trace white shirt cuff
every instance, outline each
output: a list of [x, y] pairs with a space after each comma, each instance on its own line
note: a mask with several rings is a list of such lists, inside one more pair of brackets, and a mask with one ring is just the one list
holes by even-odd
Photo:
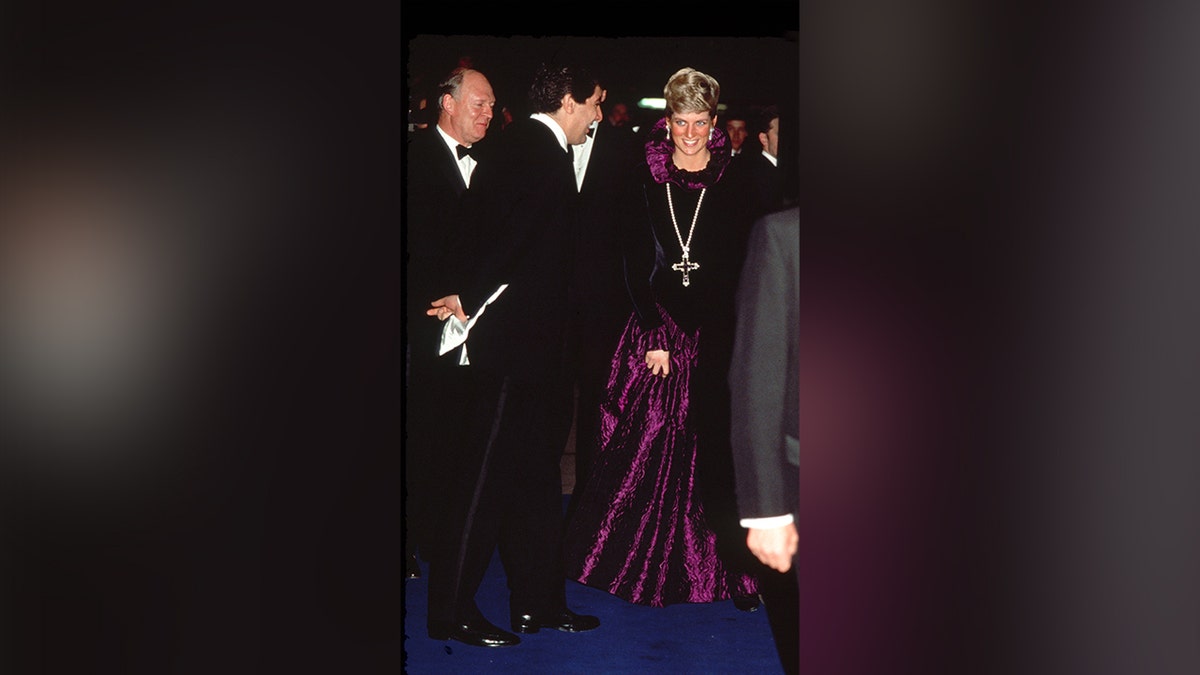
[[762, 529], [771, 529], [785, 526], [794, 522], [794, 517], [792, 513], [779, 516], [758, 518], [744, 518], [739, 521], [741, 526], [745, 528]]

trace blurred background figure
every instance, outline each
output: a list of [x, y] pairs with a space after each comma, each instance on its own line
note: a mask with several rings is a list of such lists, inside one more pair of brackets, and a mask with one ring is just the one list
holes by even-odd
[[618, 128], [628, 128], [632, 122], [632, 118], [627, 104], [621, 101], [613, 102], [606, 117], [610, 126]]
[[726, 108], [724, 119], [724, 129], [729, 139], [732, 156], [736, 157], [742, 152], [744, 144], [749, 135], [749, 131], [747, 122], [748, 118], [747, 114], [744, 110], [734, 106]]
[[513, 112], [506, 104], [500, 108], [500, 130], [506, 129], [514, 120]]

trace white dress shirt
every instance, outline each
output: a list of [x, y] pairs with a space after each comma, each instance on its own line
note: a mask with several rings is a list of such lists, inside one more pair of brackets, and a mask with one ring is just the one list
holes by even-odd
[[[478, 163], [470, 154], [456, 160], [466, 186], [470, 188], [470, 177]], [[457, 157], [457, 147], [462, 144], [450, 137], [440, 126], [436, 129], [449, 148], [453, 156]], [[472, 147], [468, 145], [464, 147]]]
[[594, 143], [594, 137], [595, 129], [599, 124], [594, 121], [591, 126], [591, 130], [585, 138], [584, 143], [577, 145], [572, 145], [577, 187], [577, 191], [581, 189], [586, 173], [591, 151]]

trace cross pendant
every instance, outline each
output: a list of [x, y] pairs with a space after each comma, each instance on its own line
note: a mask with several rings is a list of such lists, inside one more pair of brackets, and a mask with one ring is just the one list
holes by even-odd
[[671, 265], [672, 269], [676, 271], [682, 272], [682, 284], [685, 288], [690, 285], [689, 272], [699, 268], [699, 264], [690, 262], [687, 252], [684, 252], [681, 262]]

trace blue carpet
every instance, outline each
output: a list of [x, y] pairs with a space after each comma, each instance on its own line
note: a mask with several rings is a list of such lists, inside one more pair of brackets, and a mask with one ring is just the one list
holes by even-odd
[[[521, 636], [521, 645], [504, 648], [476, 648], [454, 641], [431, 640], [426, 633], [427, 580], [423, 578], [405, 581], [405, 673], [412, 675], [478, 675], [482, 673], [511, 673], [525, 675], [642, 675], [658, 673], [677, 675], [782, 675], [764, 607], [749, 613], [737, 610], [731, 600], [700, 604], [683, 604], [657, 608], [634, 605], [599, 590], [568, 580], [566, 589], [569, 606], [576, 612], [599, 616], [601, 627], [578, 635], [549, 630]], [[494, 623], [507, 630], [507, 587], [498, 555], [493, 558], [476, 599], [481, 611]]]

